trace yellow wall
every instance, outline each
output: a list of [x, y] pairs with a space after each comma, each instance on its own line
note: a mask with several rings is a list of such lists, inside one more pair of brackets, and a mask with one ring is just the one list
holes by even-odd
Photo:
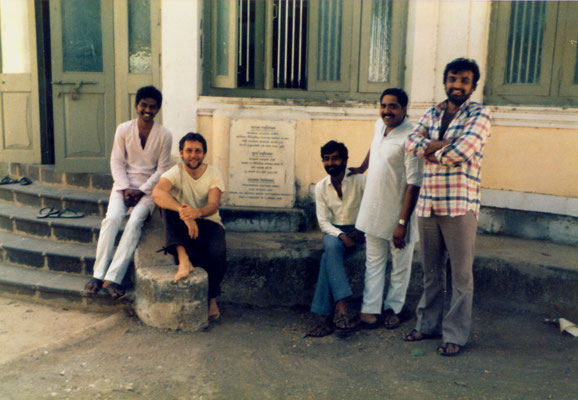
[[578, 130], [543, 128], [493, 126], [490, 137], [484, 153], [482, 180], [482, 186], [485, 188], [554, 195], [565, 197], [578, 197]]
[[[578, 197], [578, 131], [569, 129], [559, 129], [493, 126], [491, 136], [484, 151], [482, 182], [483, 188], [543, 194], [565, 197]], [[358, 166], [364, 159], [372, 140], [374, 121], [313, 119], [298, 120], [296, 131], [296, 177], [298, 185], [298, 198], [305, 198], [309, 192], [309, 185], [315, 183], [326, 175], [321, 163], [319, 151], [321, 146], [331, 139], [344, 142], [349, 150], [349, 166]], [[198, 120], [198, 129], [207, 139], [210, 149], [216, 147], [211, 145], [214, 136], [223, 137], [221, 133], [214, 134], [213, 129], [224, 129], [228, 122], [220, 117], [215, 120], [220, 122], [213, 127], [213, 117], [201, 116]]]

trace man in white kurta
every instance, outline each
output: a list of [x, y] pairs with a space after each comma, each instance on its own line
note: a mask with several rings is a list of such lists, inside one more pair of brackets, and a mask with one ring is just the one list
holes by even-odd
[[[380, 118], [375, 122], [374, 137], [364, 165], [354, 172], [361, 172], [369, 165], [366, 186], [355, 227], [366, 233], [366, 268], [363, 301], [360, 318], [367, 329], [377, 327], [383, 304], [385, 328], [396, 328], [400, 323], [398, 315], [403, 307], [410, 278], [413, 252], [415, 243], [418, 239], [417, 222], [413, 212], [419, 193], [423, 171], [422, 163], [417, 157], [410, 155], [404, 151], [405, 142], [413, 127], [406, 117], [408, 98], [402, 89], [386, 89], [380, 99]], [[390, 283], [386, 300], [383, 303], [383, 297], [388, 248], [392, 255], [392, 269]]]
[[[117, 298], [124, 295], [124, 289], [120, 286], [139, 240], [143, 224], [154, 208], [154, 202], [151, 195], [153, 189], [160, 177], [171, 165], [170, 152], [172, 144], [172, 134], [166, 128], [155, 122], [154, 118], [160, 109], [162, 102], [162, 95], [154, 86], [142, 87], [137, 93], [135, 104], [137, 119], [125, 122], [117, 127], [111, 157], [111, 171], [114, 182], [110, 197], [106, 216], [101, 225], [95, 260], [93, 277], [85, 287], [85, 291], [95, 293], [103, 286], [112, 297]], [[114, 245], [121, 223], [131, 207], [130, 216], [113, 258]]]

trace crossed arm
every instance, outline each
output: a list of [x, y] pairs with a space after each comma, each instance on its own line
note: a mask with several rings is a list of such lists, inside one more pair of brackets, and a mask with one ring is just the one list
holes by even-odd
[[198, 227], [195, 219], [210, 216], [216, 213], [219, 206], [222, 193], [220, 189], [216, 188], [210, 189], [208, 195], [208, 201], [206, 206], [198, 208], [194, 208], [187, 204], [181, 204], [170, 194], [173, 184], [169, 179], [161, 177], [159, 181], [153, 190], [152, 195], [155, 202], [159, 207], [177, 212], [181, 220], [185, 223], [189, 230], [189, 234], [192, 239], [198, 238]]

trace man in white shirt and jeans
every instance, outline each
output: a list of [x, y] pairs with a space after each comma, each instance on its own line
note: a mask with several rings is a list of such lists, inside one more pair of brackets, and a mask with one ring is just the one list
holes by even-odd
[[324, 167], [329, 175], [318, 182], [315, 188], [315, 196], [317, 217], [320, 228], [324, 234], [323, 239], [324, 250], [321, 261], [319, 275], [311, 310], [314, 314], [320, 314], [320, 322], [306, 335], [312, 337], [321, 337], [332, 334], [336, 328], [339, 335], [346, 335], [356, 327], [349, 314], [345, 300], [350, 297], [352, 293], [344, 267], [344, 259], [354, 253], [365, 241], [363, 233], [354, 227], [365, 186], [365, 176], [361, 175], [346, 176], [346, 169], [348, 157], [348, 151], [344, 144], [334, 141], [330, 141], [321, 148], [321, 156]]

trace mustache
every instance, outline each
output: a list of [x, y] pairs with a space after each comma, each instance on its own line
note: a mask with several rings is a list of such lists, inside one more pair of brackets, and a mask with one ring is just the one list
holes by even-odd
[[382, 117], [392, 117], [392, 118], [396, 116], [393, 114], [382, 114]]

